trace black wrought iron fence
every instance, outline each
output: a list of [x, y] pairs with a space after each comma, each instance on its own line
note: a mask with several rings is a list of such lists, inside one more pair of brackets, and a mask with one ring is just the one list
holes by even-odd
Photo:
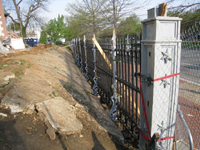
[[[140, 57], [141, 49], [140, 44], [141, 36], [134, 35], [130, 37], [118, 37], [116, 41], [116, 48], [113, 54], [113, 47], [111, 38], [97, 40], [106, 56], [102, 55], [92, 40], [85, 40], [73, 39], [73, 55], [75, 60], [77, 64], [80, 68], [85, 74], [86, 78], [90, 80], [93, 84], [93, 95], [99, 94], [101, 98], [101, 102], [107, 104], [110, 109], [113, 104], [111, 97], [114, 91], [116, 96], [117, 102], [117, 116], [118, 120], [123, 124], [123, 129], [129, 132], [128, 137], [138, 139], [138, 128], [140, 116], [140, 99], [139, 80], [138, 75], [140, 72], [140, 64], [141, 60]], [[115, 74], [114, 78], [118, 81], [114, 84], [116, 91], [113, 90], [113, 66], [115, 68]], [[110, 61], [111, 67], [109, 66], [107, 61], [105, 60], [105, 56]], [[113, 61], [115, 65], [113, 65]]]
[[137, 74], [140, 73], [140, 43], [137, 42], [141, 39], [136, 37], [138, 36], [134, 36], [135, 40], [133, 42], [133, 37], [131, 37], [130, 44], [129, 43], [125, 37], [117, 38], [116, 60], [116, 73], [117, 77], [116, 78], [118, 82], [117, 83], [117, 93], [119, 93], [121, 97], [118, 105], [119, 111], [119, 116], [120, 120], [123, 124], [124, 129], [131, 131], [131, 134], [138, 138], [137, 127], [139, 123], [140, 109], [140, 97], [139, 82]]

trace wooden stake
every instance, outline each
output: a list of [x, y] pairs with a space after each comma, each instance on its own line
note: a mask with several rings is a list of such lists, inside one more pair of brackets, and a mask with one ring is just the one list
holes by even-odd
[[164, 16], [167, 8], [167, 3], [163, 3], [159, 5], [159, 16]]
[[103, 57], [110, 69], [112, 70], [112, 65], [106, 55], [101, 47], [97, 41], [96, 38], [92, 38], [92, 39], [96, 46], [99, 51]]

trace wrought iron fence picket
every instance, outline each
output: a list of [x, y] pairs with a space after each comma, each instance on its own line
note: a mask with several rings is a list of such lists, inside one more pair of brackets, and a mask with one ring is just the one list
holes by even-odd
[[[97, 72], [96, 61], [97, 63], [96, 55], [96, 51], [95, 44], [93, 41], [93, 50], [92, 48], [93, 52], [93, 57], [94, 67], [94, 71], [93, 69], [94, 75], [93, 80], [94, 84], [92, 88], [93, 90], [93, 95], [97, 95], [98, 93], [98, 83]], [[95, 34], [93, 34], [93, 38], [95, 38]]]
[[88, 81], [89, 80], [88, 73], [88, 69], [87, 56], [86, 42], [86, 38], [84, 34], [84, 41], [83, 39], [84, 43], [84, 47], [83, 45], [84, 49], [85, 55], [85, 77]]
[[81, 41], [79, 36], [79, 44], [80, 58], [80, 69], [83, 74], [83, 65], [82, 56], [81, 45]]

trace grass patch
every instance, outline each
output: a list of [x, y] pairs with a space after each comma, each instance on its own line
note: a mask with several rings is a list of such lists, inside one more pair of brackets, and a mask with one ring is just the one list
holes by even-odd
[[32, 64], [23, 59], [8, 59], [10, 60], [6, 60], [6, 62], [1, 62], [0, 65], [0, 69], [3, 68], [3, 71], [8, 72], [10, 72], [14, 73], [16, 77], [20, 80], [22, 79], [23, 72], [25, 68], [29, 68], [33, 65]]
[[134, 150], [133, 146], [129, 146], [129, 148], [130, 150]]
[[3, 88], [11, 82], [11, 80], [10, 78], [8, 83], [1, 86], [0, 87], [1, 88]]
[[25, 68], [30, 68], [32, 65], [30, 62], [29, 65]]
[[3, 88], [7, 85], [9, 84], [5, 84], [1, 86], [0, 87], [1, 88]]
[[83, 95], [81, 93], [76, 90], [73, 89], [73, 93], [80, 95]]
[[36, 128], [38, 127], [32, 126], [33, 131], [34, 129], [38, 129]]
[[85, 95], [89, 95], [91, 93], [89, 91], [85, 90], [83, 91], [87, 94]]
[[20, 80], [23, 78], [20, 76], [16, 77]]
[[12, 64], [15, 60], [16, 62], [16, 59], [12, 59], [11, 62]]
[[0, 142], [3, 142], [3, 139], [0, 138]]
[[26, 61], [22, 59], [19, 59], [19, 60], [22, 66], [23, 64], [24, 66], [24, 64]]
[[[79, 96], [84, 98], [85, 99], [87, 98], [81, 93], [75, 89], [73, 89], [72, 85], [68, 86], [65, 85], [63, 86], [68, 92], [73, 93], [79, 95]], [[88, 93], [89, 95], [89, 92]]]
[[0, 63], [0, 70], [4, 65], [8, 65], [8, 63]]
[[68, 86], [64, 85], [64, 87], [67, 91], [72, 92], [73, 92], [73, 90], [72, 85]]
[[4, 65], [4, 63], [0, 63], [0, 67], [1, 69]]
[[[21, 74], [21, 71], [18, 71], [18, 69], [15, 73], [15, 74], [18, 78]], [[20, 69], [21, 69], [21, 68], [20, 67]]]
[[58, 97], [59, 95], [57, 91], [55, 89], [52, 93], [54, 97]]
[[90, 96], [90, 92], [86, 90], [84, 90], [85, 93], [88, 97], [91, 102], [92, 100]]

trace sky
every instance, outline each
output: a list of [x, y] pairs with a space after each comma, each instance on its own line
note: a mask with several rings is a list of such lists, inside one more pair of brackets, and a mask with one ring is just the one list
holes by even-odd
[[[47, 12], [42, 15], [47, 18], [47, 21], [51, 19], [57, 18], [58, 14], [69, 15], [65, 9], [69, 3], [73, 3], [76, 1], [70, 0], [51, 0], [51, 2], [49, 6], [49, 11], [51, 11], [47, 13]], [[138, 15], [139, 16], [141, 20], [143, 20], [147, 18], [147, 10], [157, 6], [162, 3], [167, 1], [169, 0], [148, 0], [150, 1], [148, 5], [139, 10], [135, 11], [136, 15]], [[174, 5], [180, 4], [180, 3], [184, 1], [185, 0], [176, 0], [176, 4], [175, 2]]]
[[[51, 19], [57, 18], [58, 16], [58, 14], [65, 15], [63, 16], [69, 15], [65, 9], [69, 3], [74, 3], [77, 1], [73, 0], [50, 0], [49, 8], [49, 12], [44, 12], [40, 15], [43, 17], [44, 17], [46, 23]], [[141, 21], [145, 19], [147, 19], [147, 10], [158, 6], [158, 5], [167, 1], [170, 1], [168, 0], [148, 0], [149, 2], [149, 4], [145, 6], [138, 10], [129, 13], [131, 14], [135, 13], [140, 19]], [[172, 6], [176, 6], [184, 3], [185, 4], [189, 2], [199, 2], [200, 0], [174, 0], [175, 2], [171, 3], [174, 5]], [[15, 16], [14, 18], [16, 18], [16, 13], [15, 12], [13, 16]], [[168, 8], [172, 5], [169, 5]], [[136, 1], [137, 3], [137, 0], [133, 0]], [[82, 0], [77, 0], [80, 1]]]

